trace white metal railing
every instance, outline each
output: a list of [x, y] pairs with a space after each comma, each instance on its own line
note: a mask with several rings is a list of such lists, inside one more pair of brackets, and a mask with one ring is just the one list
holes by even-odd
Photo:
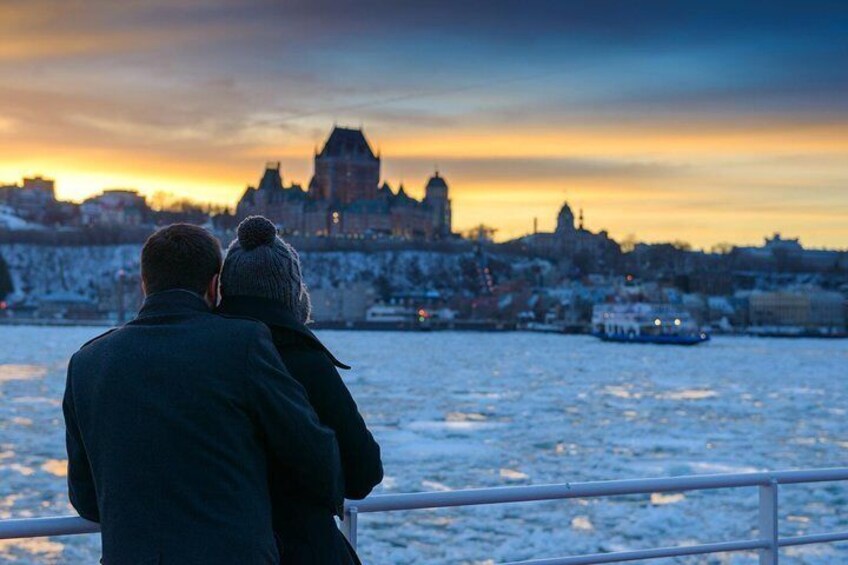
[[[640, 479], [474, 489], [457, 491], [375, 495], [362, 501], [346, 501], [342, 529], [352, 546], [357, 546], [357, 514], [394, 511], [553, 500], [749, 487], [757, 487], [759, 492], [759, 537], [751, 539], [683, 546], [603, 553], [515, 562], [505, 565], [584, 565], [622, 562], [656, 558], [675, 557], [738, 551], [758, 551], [760, 565], [777, 565], [780, 547], [848, 541], [848, 531], [814, 534], [780, 538], [778, 530], [778, 485], [841, 481], [848, 481], [848, 467], [812, 470], [683, 476], [657, 479]], [[24, 538], [92, 533], [99, 531], [99, 525], [75, 516], [48, 518], [0, 520], [0, 539]]]

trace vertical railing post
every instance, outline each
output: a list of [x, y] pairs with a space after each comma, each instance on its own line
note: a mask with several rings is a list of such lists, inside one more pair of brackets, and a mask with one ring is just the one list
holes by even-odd
[[759, 486], [759, 537], [768, 544], [768, 547], [759, 550], [759, 565], [778, 565], [779, 552], [778, 539], [778, 483], [773, 479], [768, 484]]
[[357, 507], [346, 507], [343, 514], [342, 531], [345, 537], [353, 549], [356, 550], [357, 540]]

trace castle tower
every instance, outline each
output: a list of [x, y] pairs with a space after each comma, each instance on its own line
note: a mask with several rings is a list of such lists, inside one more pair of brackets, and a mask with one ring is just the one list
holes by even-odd
[[452, 232], [451, 203], [448, 193], [448, 186], [445, 181], [440, 175], [436, 170], [434, 176], [429, 179], [426, 186], [424, 203], [432, 209], [433, 232], [436, 237], [441, 238], [445, 238], [450, 236]]
[[309, 196], [315, 200], [326, 200], [338, 204], [345, 205], [357, 200], [371, 200], [377, 197], [378, 184], [380, 176], [380, 158], [375, 155], [360, 129], [352, 129], [335, 127], [322, 150], [314, 158], [314, 176], [309, 187]]

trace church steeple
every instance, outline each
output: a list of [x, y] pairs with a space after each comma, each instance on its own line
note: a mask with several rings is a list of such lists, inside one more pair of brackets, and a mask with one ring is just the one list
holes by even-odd
[[575, 228], [574, 226], [575, 220], [574, 215], [570, 207], [567, 203], [564, 203], [558, 215], [556, 231], [558, 233], [566, 233], [573, 232]]

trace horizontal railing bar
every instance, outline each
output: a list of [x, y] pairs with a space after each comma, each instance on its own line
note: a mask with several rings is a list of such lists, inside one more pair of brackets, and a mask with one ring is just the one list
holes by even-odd
[[[700, 490], [749, 487], [772, 484], [792, 484], [848, 480], [848, 467], [812, 470], [684, 476], [658, 479], [637, 479], [557, 484], [553, 485], [504, 487], [441, 492], [376, 495], [360, 501], [346, 501], [346, 508], [358, 513], [535, 501]], [[768, 546], [767, 540], [744, 540], [742, 541], [648, 549], [516, 562], [510, 565], [585, 565], [702, 554], [762, 549]], [[77, 516], [0, 520], [0, 539], [54, 536], [94, 533], [99, 531], [99, 525]], [[848, 531], [782, 538], [778, 541], [781, 547], [818, 543], [848, 541]]]
[[77, 516], [0, 520], [0, 540], [7, 539], [39, 537], [95, 533], [100, 531], [100, 525]]
[[848, 468], [841, 467], [835, 468], [827, 468], [807, 470], [783, 471], [778, 471], [764, 474], [773, 478], [776, 483], [781, 484], [787, 484], [810, 483], [848, 480]]
[[359, 513], [364, 513], [446, 507], [596, 497], [712, 489], [751, 487], [775, 483], [786, 484], [848, 480], [848, 467], [816, 470], [704, 475], [699, 475], [654, 479], [632, 479], [547, 485], [500, 487], [451, 491], [376, 495], [361, 501], [349, 501], [348, 505], [356, 508]]
[[570, 557], [539, 559], [507, 563], [503, 565], [590, 565], [682, 556], [753, 550], [765, 548], [769, 545], [766, 540], [744, 540], [740, 541], [713, 543], [687, 546], [667, 547], [639, 550], [592, 554]]
[[842, 541], [848, 541], [848, 531], [818, 534], [812, 534], [800, 536], [788, 537], [783, 537], [778, 540], [778, 545], [783, 547], [823, 543], [828, 543]]

